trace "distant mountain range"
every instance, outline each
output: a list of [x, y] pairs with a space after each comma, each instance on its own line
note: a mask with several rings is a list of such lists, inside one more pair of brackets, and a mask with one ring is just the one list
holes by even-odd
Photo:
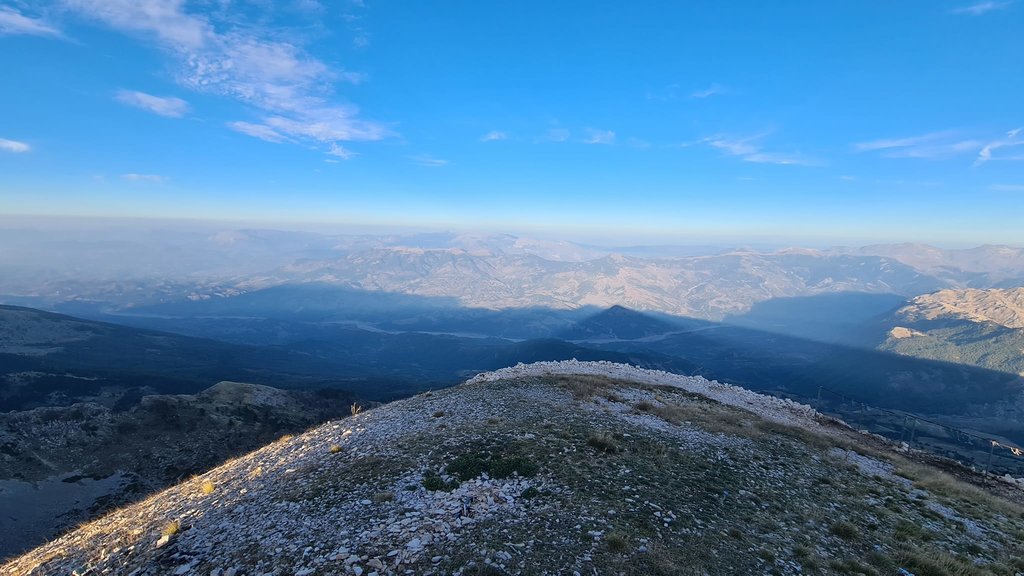
[[[103, 232], [0, 230], [6, 249], [0, 252], [0, 265], [7, 273], [0, 280], [0, 301], [77, 313], [124, 312], [179, 315], [220, 314], [222, 309], [209, 302], [229, 300], [273, 288], [305, 284], [324, 285], [382, 297], [412, 296], [430, 299], [431, 306], [505, 310], [513, 308], [575, 309], [589, 306], [602, 309], [617, 305], [637, 310], [713, 320], [744, 314], [763, 301], [846, 292], [915, 296], [947, 288], [1004, 288], [1024, 285], [1024, 249], [1005, 246], [950, 250], [915, 244], [883, 245], [854, 248], [764, 250], [730, 247], [599, 247], [497, 234], [336, 235], [266, 230], [189, 229]], [[335, 308], [359, 308], [364, 302], [335, 302]], [[309, 302], [288, 304], [293, 308], [309, 309]], [[245, 310], [245, 306], [227, 305], [225, 311]]]

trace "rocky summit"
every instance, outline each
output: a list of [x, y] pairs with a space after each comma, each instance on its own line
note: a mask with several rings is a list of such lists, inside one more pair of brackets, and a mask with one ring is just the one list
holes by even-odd
[[76, 529], [0, 567], [0, 574], [250, 575], [525, 574], [1017, 574], [1024, 572], [1024, 511], [1020, 489], [991, 482], [979, 474], [856, 431], [805, 406], [716, 382], [600, 362], [553, 362], [518, 366], [482, 374], [454, 388], [420, 394], [280, 439], [274, 443]]

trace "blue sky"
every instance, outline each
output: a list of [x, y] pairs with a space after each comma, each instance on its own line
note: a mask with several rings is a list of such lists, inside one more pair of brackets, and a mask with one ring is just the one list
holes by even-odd
[[0, 210], [5, 213], [204, 218], [291, 222], [340, 222], [523, 232], [613, 241], [771, 240], [810, 243], [921, 241], [950, 245], [1024, 242], [1024, 1], [568, 2], [451, 2], [62, 0], [54, 2], [0, 0]]

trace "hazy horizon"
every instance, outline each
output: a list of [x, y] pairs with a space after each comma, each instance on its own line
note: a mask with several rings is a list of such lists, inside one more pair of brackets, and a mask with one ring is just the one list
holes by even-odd
[[0, 212], [18, 214], [271, 221], [293, 227], [338, 223], [418, 229], [477, 229], [616, 243], [726, 242], [830, 245], [912, 241], [954, 246], [1019, 242], [1024, 224], [1024, 112], [1024, 80], [1019, 63], [1024, 7], [1020, 2], [792, 3], [777, 7], [749, 1], [724, 5], [518, 4], [515, 10], [478, 4], [406, 5], [359, 1], [213, 4], [171, 1], [50, 0], [0, 3], [0, 71], [14, 89], [0, 93]]
[[309, 221], [286, 221], [234, 219], [47, 215], [35, 214], [1, 214], [0, 230], [53, 230], [67, 232], [102, 232], [133, 231], [141, 233], [179, 230], [217, 232], [246, 230], [292, 232], [331, 236], [389, 236], [444, 235], [511, 236], [519, 238], [568, 243], [610, 250], [645, 247], [664, 247], [729, 249], [740, 248], [768, 251], [795, 248], [822, 250], [863, 247], [873, 245], [916, 244], [951, 250], [969, 249], [989, 245], [1024, 247], [1024, 242], [951, 242], [938, 239], [898, 238], [805, 238], [768, 235], [709, 234], [698, 231], [659, 235], [637, 231], [586, 229], [563, 231], [523, 228], [486, 228], [470, 225], [442, 225]]

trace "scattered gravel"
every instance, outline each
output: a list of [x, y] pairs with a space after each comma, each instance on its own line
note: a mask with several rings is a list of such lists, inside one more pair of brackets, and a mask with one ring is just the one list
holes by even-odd
[[[979, 533], [986, 537], [985, 562], [1003, 561], [1021, 526], [978, 505], [963, 509], [946, 500], [933, 504], [923, 491], [914, 492], [889, 464], [859, 453], [808, 444], [802, 429], [822, 428], [811, 408], [711, 381], [607, 363], [560, 362], [518, 366], [480, 375], [455, 388], [417, 395], [283, 439], [82, 527], [1, 567], [1, 575], [75, 574], [245, 576], [569, 574], [737, 573], [872, 573], [857, 561], [875, 553], [879, 573], [895, 573], [907, 536], [900, 522], [927, 527], [916, 546], [941, 544], [943, 550], [967, 550]], [[579, 398], [563, 377], [596, 376], [606, 379], [593, 398]], [[675, 409], [682, 416], [669, 421], [638, 408], [642, 402]], [[707, 415], [730, 417], [705, 429], [685, 417]]]
[[522, 364], [480, 374], [469, 380], [468, 383], [553, 375], [593, 375], [646, 384], [677, 387], [691, 393], [698, 394], [726, 405], [745, 409], [761, 417], [778, 423], [817, 429], [823, 416], [810, 406], [785, 399], [759, 394], [750, 390], [697, 376], [687, 376], [606, 361], [578, 361], [574, 359], [566, 361], [540, 362], [529, 364]]

